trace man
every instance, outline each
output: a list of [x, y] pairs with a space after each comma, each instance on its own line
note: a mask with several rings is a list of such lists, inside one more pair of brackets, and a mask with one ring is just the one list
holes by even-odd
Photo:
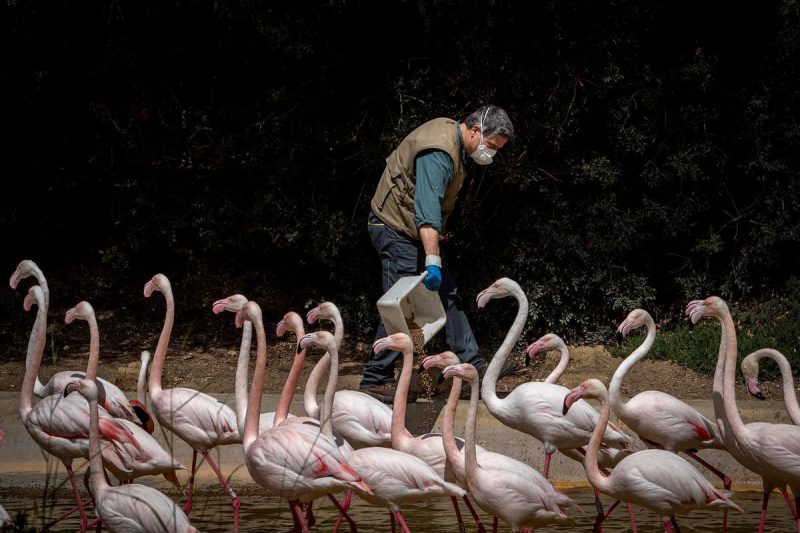
[[[446, 312], [445, 341], [462, 362], [473, 364], [483, 376], [487, 362], [481, 357], [453, 278], [440, 248], [440, 239], [448, 216], [452, 213], [458, 192], [464, 181], [468, 156], [478, 165], [488, 165], [497, 151], [514, 137], [514, 128], [506, 112], [497, 106], [486, 105], [473, 112], [461, 123], [448, 118], [437, 118], [423, 124], [408, 134], [387, 159], [385, 168], [372, 199], [368, 222], [369, 236], [381, 260], [383, 291], [387, 291], [400, 277], [414, 275], [427, 270], [423, 283], [430, 291], [438, 291]], [[392, 402], [395, 390], [394, 365], [399, 353], [386, 350], [378, 354], [371, 354], [363, 372], [360, 390], [385, 402]], [[387, 335], [382, 322], [376, 332], [376, 339]]]

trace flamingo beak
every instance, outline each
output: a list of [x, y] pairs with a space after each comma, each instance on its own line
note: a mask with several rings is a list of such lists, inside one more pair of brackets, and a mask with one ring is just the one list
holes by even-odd
[[760, 388], [758, 381], [749, 377], [746, 381], [747, 390], [750, 395], [760, 400], [767, 400]]
[[306, 318], [308, 323], [311, 324], [316, 322], [319, 318], [320, 314], [320, 310], [318, 306], [309, 311]]
[[245, 311], [241, 310], [236, 313], [235, 317], [235, 321], [234, 321], [236, 328], [240, 328], [243, 327], [245, 320], [244, 312]]
[[73, 322], [77, 315], [77, 311], [75, 308], [71, 308], [66, 312], [64, 322], [65, 324], [69, 324]]
[[228, 298], [224, 298], [216, 301], [212, 306], [212, 312], [215, 314], [219, 314], [226, 310], [229, 300]]
[[571, 406], [579, 399], [581, 398], [582, 392], [579, 388], [572, 391], [565, 396], [563, 405], [562, 414], [566, 415]]

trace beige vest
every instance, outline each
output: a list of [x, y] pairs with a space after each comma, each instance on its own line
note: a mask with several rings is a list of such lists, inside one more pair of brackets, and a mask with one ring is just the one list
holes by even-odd
[[423, 124], [411, 132], [386, 159], [386, 165], [371, 202], [371, 207], [376, 216], [392, 228], [419, 240], [419, 235], [414, 221], [415, 165], [415, 158], [418, 153], [433, 148], [443, 150], [451, 157], [454, 167], [454, 172], [441, 204], [442, 226], [454, 208], [457, 194], [463, 184], [465, 173], [461, 158], [461, 144], [457, 130], [458, 122], [447, 118], [437, 118]]

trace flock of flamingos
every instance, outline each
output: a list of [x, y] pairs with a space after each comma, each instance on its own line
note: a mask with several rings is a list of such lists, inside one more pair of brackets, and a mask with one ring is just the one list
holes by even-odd
[[[563, 359], [546, 381], [523, 383], [502, 399], [495, 392], [499, 372], [521, 335], [528, 313], [528, 302], [518, 283], [502, 277], [477, 296], [479, 308], [494, 299], [512, 297], [518, 302], [518, 314], [480, 383], [475, 367], [460, 363], [450, 351], [425, 357], [423, 368], [439, 367], [452, 382], [441, 434], [412, 435], [405, 427], [406, 401], [414, 363], [413, 341], [402, 332], [375, 341], [373, 351], [400, 350], [403, 363], [392, 408], [358, 391], [336, 390], [339, 345], [343, 336], [342, 318], [334, 304], [324, 302], [307, 314], [308, 324], [324, 319], [334, 322], [334, 333], [323, 330], [305, 334], [302, 317], [290, 311], [276, 327], [279, 337], [291, 331], [297, 338], [297, 354], [275, 412], [261, 413], [260, 406], [267, 358], [266, 335], [260, 306], [238, 294], [214, 302], [213, 313], [232, 312], [243, 334], [235, 378], [235, 410], [201, 391], [185, 388], [162, 389], [162, 375], [176, 308], [168, 278], [158, 273], [143, 286], [146, 298], [160, 291], [166, 301], [166, 315], [147, 381], [148, 352], [144, 352], [136, 401], [96, 374], [99, 354], [98, 326], [91, 305], [85, 301], [66, 312], [65, 323], [86, 320], [90, 333], [90, 353], [86, 372], [60, 372], [43, 385], [37, 377], [45, 345], [49, 294], [45, 277], [33, 261], [23, 260], [9, 279], [12, 289], [30, 275], [36, 279], [24, 299], [24, 310], [37, 309], [27, 351], [26, 370], [20, 394], [19, 416], [38, 446], [63, 462], [70, 479], [82, 530], [103, 526], [112, 531], [174, 532], [195, 531], [189, 520], [195, 476], [191, 475], [183, 507], [156, 489], [135, 482], [140, 476], [161, 475], [177, 485], [176, 470], [186, 468], [151, 436], [155, 421], [193, 448], [192, 475], [201, 454], [232, 499], [232, 530], [239, 528], [239, 498], [208, 453], [220, 445], [241, 445], [249, 474], [255, 482], [289, 503], [296, 531], [307, 531], [314, 523], [313, 501], [327, 496], [340, 512], [334, 531], [345, 521], [352, 532], [358, 527], [347, 512], [353, 493], [372, 505], [388, 508], [392, 531], [409, 531], [400, 507], [433, 498], [451, 498], [460, 531], [466, 530], [459, 506], [463, 502], [480, 532], [486, 532], [477, 508], [491, 516], [495, 532], [501, 519], [517, 532], [570, 521], [570, 513], [581, 512], [572, 499], [553, 487], [547, 478], [552, 454], [557, 451], [582, 464], [598, 499], [595, 532], [620, 501], [627, 505], [632, 530], [637, 531], [632, 503], [658, 514], [666, 531], [679, 530], [675, 516], [704, 506], [721, 510], [721, 530], [726, 531], [728, 510], [743, 511], [731, 498], [730, 478], [698, 456], [699, 449], [725, 449], [734, 459], [763, 478], [764, 492], [758, 531], [764, 530], [769, 494], [776, 488], [781, 491], [800, 531], [797, 509], [800, 498], [800, 426], [742, 421], [735, 402], [736, 330], [726, 303], [716, 296], [690, 302], [685, 312], [694, 324], [705, 317], [716, 318], [722, 329], [713, 389], [714, 422], [682, 401], [661, 391], [645, 391], [624, 402], [619, 395], [624, 376], [651, 349], [657, 328], [648, 312], [636, 308], [618, 327], [622, 334], [646, 327], [646, 340], [617, 368], [608, 388], [597, 379], [588, 379], [572, 390], [555, 384], [568, 362], [567, 346], [556, 334], [545, 335], [527, 348], [528, 355], [557, 348]], [[476, 445], [476, 415], [480, 400], [501, 423], [541, 440], [545, 451], [543, 474], [524, 463]], [[304, 395], [305, 416], [291, 416], [289, 409], [309, 345], [327, 351], [309, 376]], [[464, 440], [455, 437], [454, 422], [462, 381], [472, 385]], [[749, 391], [758, 395], [757, 364], [761, 357], [783, 358], [777, 351], [766, 349], [752, 354], [742, 363]], [[71, 465], [77, 458], [89, 459], [87, 487], [92, 500], [82, 499]], [[634, 452], [631, 437], [609, 422], [611, 411], [650, 448]], [[680, 452], [721, 477], [724, 488], [715, 488]], [[248, 392], [248, 371], [254, 331], [257, 359]], [[607, 512], [599, 503], [599, 492], [618, 500]], [[322, 405], [317, 405], [317, 389], [326, 373], [328, 377]], [[793, 387], [784, 393], [791, 396], [793, 422], [800, 423]], [[600, 400], [599, 412], [584, 400]]]

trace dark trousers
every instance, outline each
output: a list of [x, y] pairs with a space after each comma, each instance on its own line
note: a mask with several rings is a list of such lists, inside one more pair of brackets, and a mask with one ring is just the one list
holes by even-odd
[[[371, 241], [379, 256], [382, 266], [382, 284], [384, 293], [401, 277], [421, 274], [425, 269], [424, 262], [425, 254], [422, 244], [401, 233], [395, 231], [370, 212], [368, 219], [368, 230]], [[438, 292], [446, 312], [445, 339], [446, 343], [462, 362], [473, 364], [479, 370], [488, 364], [478, 353], [478, 346], [463, 308], [463, 304], [454, 280], [447, 267], [446, 258], [443, 257], [442, 284]], [[368, 387], [394, 381], [394, 366], [400, 352], [385, 350], [377, 354], [370, 353], [363, 372], [361, 387]], [[376, 340], [388, 335], [381, 320], [376, 333]]]

